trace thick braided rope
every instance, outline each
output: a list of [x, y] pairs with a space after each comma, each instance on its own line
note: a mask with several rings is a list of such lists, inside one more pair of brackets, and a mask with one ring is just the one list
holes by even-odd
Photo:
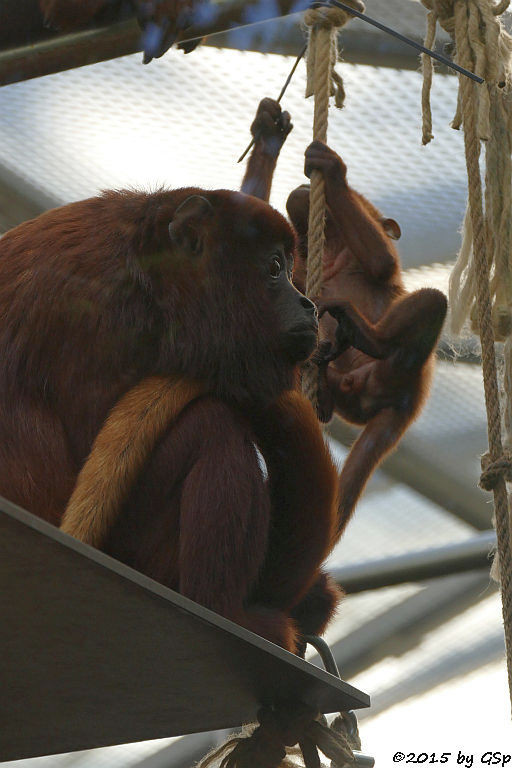
[[[423, 77], [422, 94], [422, 117], [423, 121], [422, 134], [422, 140], [423, 146], [427, 144], [433, 139], [432, 126], [432, 116], [430, 98], [433, 76], [433, 65], [431, 57], [423, 53], [421, 56]], [[437, 20], [437, 16], [434, 10], [430, 10], [427, 14], [427, 29], [424, 42], [425, 47], [432, 49], [435, 43]]]
[[[337, 54], [337, 30], [348, 21], [348, 14], [333, 8], [318, 8], [307, 11], [304, 17], [304, 22], [310, 29], [308, 56], [308, 70], [310, 79], [306, 96], [311, 90], [311, 77], [313, 73], [314, 109], [314, 118], [313, 135], [314, 140], [327, 141], [329, 101], [333, 86], [332, 79], [333, 61]], [[308, 234], [308, 266], [306, 286], [306, 295], [311, 298], [317, 298], [320, 294], [322, 286], [322, 265], [325, 242], [325, 219], [326, 203], [323, 177], [320, 172], [314, 171], [311, 177]], [[317, 402], [317, 387], [318, 373], [314, 366], [306, 365], [303, 372], [302, 387], [304, 393], [316, 408]]]
[[[480, 141], [477, 128], [478, 102], [474, 83], [464, 76], [460, 76], [460, 88], [464, 130], [464, 138], [468, 180], [469, 208], [473, 233], [473, 243], [476, 267], [476, 291], [482, 349], [482, 361], [488, 424], [489, 453], [491, 462], [497, 462], [502, 456], [501, 426], [499, 401], [489, 281], [490, 274], [486, 248], [486, 238], [479, 163]], [[495, 481], [494, 500], [501, 574], [502, 607], [507, 653], [509, 688], [512, 696], [512, 567], [507, 494], [505, 480], [503, 475]], [[474, 63], [468, 37], [468, 3], [464, 0], [454, 0], [455, 39], [459, 63], [470, 69]]]
[[[488, 263], [491, 274], [490, 290], [491, 312], [495, 340], [505, 341], [502, 383], [503, 415], [502, 431], [506, 449], [511, 450], [512, 439], [512, 205], [512, 38], [503, 28], [497, 16], [510, 2], [506, 0], [495, 7], [490, 0], [466, 0], [465, 30], [466, 50], [462, 52], [456, 47], [456, 60], [486, 79], [485, 85], [473, 90], [475, 109], [477, 139], [485, 140], [486, 160], [484, 228]], [[475, 299], [478, 279], [478, 270], [475, 252], [471, 212], [468, 206], [464, 222], [462, 245], [450, 278], [450, 309], [452, 331], [459, 334], [469, 314], [474, 332], [480, 332], [479, 308]], [[421, 0], [429, 11], [435, 13], [441, 25], [455, 39], [454, 0]], [[459, 88], [457, 111], [451, 126], [460, 128], [462, 121], [462, 88]], [[491, 571], [492, 578], [500, 581], [499, 555], [496, 555]], [[492, 462], [496, 472], [500, 466], [506, 480], [506, 461]], [[490, 481], [490, 477], [482, 477], [482, 488]], [[509, 529], [512, 529], [511, 510], [509, 506]]]

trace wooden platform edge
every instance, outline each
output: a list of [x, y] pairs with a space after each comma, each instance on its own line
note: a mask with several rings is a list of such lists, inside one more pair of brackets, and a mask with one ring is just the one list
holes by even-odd
[[271, 642], [153, 580], [136, 570], [92, 547], [83, 543], [64, 533], [51, 524], [47, 522], [0, 496], [0, 511], [81, 556], [131, 582], [138, 587], [160, 598], [164, 601], [225, 632], [235, 636], [255, 647], [274, 656], [299, 670], [315, 677], [321, 682], [326, 683], [337, 688], [340, 692], [351, 696], [358, 701], [358, 708], [366, 708], [370, 706], [370, 697], [339, 678], [283, 649]]

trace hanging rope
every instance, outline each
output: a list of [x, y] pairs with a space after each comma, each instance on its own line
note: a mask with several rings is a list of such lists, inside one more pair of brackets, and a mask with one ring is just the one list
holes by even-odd
[[[455, 43], [455, 56], [457, 63], [484, 77], [487, 83], [478, 87], [466, 77], [459, 77], [458, 109], [452, 127], [463, 126], [468, 182], [468, 207], [465, 218], [462, 248], [450, 281], [450, 294], [454, 331], [459, 332], [468, 314], [478, 326], [481, 340], [485, 398], [487, 411], [489, 452], [483, 460], [482, 487], [493, 490], [501, 581], [502, 605], [507, 654], [509, 686], [512, 700], [512, 565], [509, 510], [505, 481], [512, 476], [510, 454], [503, 452], [501, 432], [500, 408], [494, 342], [495, 334], [501, 339], [504, 331], [510, 334], [512, 295], [511, 289], [510, 238], [505, 250], [500, 237], [509, 238], [512, 219], [510, 166], [511, 96], [512, 87], [511, 66], [512, 38], [503, 30], [497, 17], [508, 5], [508, 1], [495, 5], [489, 0], [421, 0], [426, 7], [450, 34]], [[486, 205], [484, 210], [479, 160], [481, 140], [487, 141]], [[424, 106], [424, 137], [429, 128]], [[495, 271], [491, 283], [491, 268]], [[427, 71], [427, 93], [429, 88]]]
[[[314, 113], [313, 140], [327, 142], [329, 100], [331, 96], [335, 96], [335, 104], [339, 109], [343, 106], [345, 95], [342, 79], [335, 69], [335, 65], [338, 59], [338, 32], [352, 17], [345, 11], [332, 7], [319, 7], [305, 12], [304, 21], [309, 30], [309, 40], [307, 56], [307, 78], [306, 97], [314, 95], [315, 102]], [[306, 295], [311, 298], [317, 298], [320, 294], [322, 286], [322, 264], [325, 242], [325, 192], [322, 174], [316, 170], [311, 176], [309, 222], [308, 227], [308, 267], [306, 289]], [[304, 394], [316, 405], [317, 381], [316, 366], [306, 365], [303, 372], [302, 386]], [[359, 11], [364, 11], [364, 4], [358, 0], [351, 0], [347, 4]]]

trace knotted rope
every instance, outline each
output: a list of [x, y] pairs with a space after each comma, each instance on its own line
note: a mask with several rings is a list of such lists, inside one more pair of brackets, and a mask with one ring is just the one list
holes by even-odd
[[[326, 142], [327, 138], [329, 100], [331, 96], [335, 96], [335, 104], [339, 109], [343, 106], [345, 94], [342, 79], [335, 69], [335, 65], [338, 59], [338, 32], [352, 17], [345, 11], [332, 7], [319, 7], [305, 12], [304, 21], [309, 30], [309, 40], [307, 58], [307, 78], [306, 97], [313, 95], [315, 100], [314, 113], [313, 139]], [[306, 295], [311, 298], [319, 298], [322, 286], [322, 264], [325, 242], [325, 211], [326, 207], [324, 183], [321, 172], [314, 171], [311, 177], [308, 235], [308, 266], [306, 288]], [[302, 386], [304, 394], [316, 405], [317, 373], [315, 366], [306, 365], [303, 372]], [[364, 4], [359, 0], [350, 0], [347, 4], [360, 11], [364, 11]]]
[[[512, 564], [509, 511], [505, 481], [511, 474], [509, 454], [503, 454], [498, 386], [494, 345], [495, 335], [511, 328], [510, 256], [511, 207], [510, 140], [512, 121], [511, 94], [512, 90], [511, 63], [512, 39], [503, 29], [497, 16], [509, 5], [508, 1], [494, 5], [491, 0], [421, 0], [426, 7], [450, 34], [455, 43], [455, 59], [457, 63], [486, 79], [485, 85], [478, 86], [465, 76], [459, 75], [458, 109], [452, 127], [463, 126], [468, 182], [468, 208], [466, 212], [462, 247], [450, 281], [453, 331], [459, 332], [468, 314], [477, 322], [481, 340], [485, 398], [487, 410], [489, 453], [483, 462], [482, 487], [493, 489], [501, 580], [502, 605], [507, 654], [509, 686], [512, 697]], [[487, 141], [486, 204], [484, 213], [481, 176], [479, 164], [481, 139]], [[424, 127], [424, 139], [428, 132], [428, 115]], [[503, 247], [501, 237], [506, 237], [507, 246]], [[490, 284], [491, 268], [495, 274]]]
[[292, 758], [302, 757], [305, 768], [320, 768], [319, 750], [331, 761], [332, 768], [343, 768], [354, 761], [353, 749], [360, 749], [360, 742], [357, 732], [352, 731], [351, 724], [341, 716], [335, 719], [330, 729], [324, 717], [302, 705], [296, 705], [292, 708], [264, 707], [258, 711], [258, 724], [245, 727], [241, 734], [233, 737], [211, 752], [198, 764], [197, 768], [212, 768], [215, 764], [222, 768], [297, 768]]
[[488, 452], [481, 457], [481, 464], [482, 472], [480, 477], [479, 486], [484, 490], [489, 491], [494, 490], [500, 478], [504, 478], [508, 482], [512, 482], [512, 456], [509, 452], [505, 452], [502, 456], [495, 461], [492, 461]]

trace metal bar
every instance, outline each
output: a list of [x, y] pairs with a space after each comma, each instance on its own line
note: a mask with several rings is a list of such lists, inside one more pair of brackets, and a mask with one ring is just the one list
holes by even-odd
[[[430, 660], [414, 673], [408, 675], [407, 680], [400, 680], [372, 697], [372, 707], [370, 713], [360, 712], [359, 721], [375, 717], [410, 698], [431, 692], [437, 685], [445, 685], [450, 681], [458, 678], [462, 679], [473, 671], [493, 662], [502, 662], [505, 652], [505, 647], [502, 628], [496, 628], [496, 632], [484, 639], [443, 657], [432, 656]], [[497, 702], [494, 691], [490, 690], [486, 706], [496, 706]]]
[[[131, 54], [141, 50], [139, 29], [134, 19], [65, 35], [50, 35], [43, 26], [41, 15], [36, 3], [25, 0], [23, 9], [17, 12], [19, 1], [3, 0], [0, 41], [4, 49], [0, 51], [0, 86], [63, 70]], [[193, 25], [183, 43], [218, 34], [225, 34], [250, 28], [267, 21], [276, 21], [288, 16], [301, 13], [310, 6], [310, 0], [233, 0], [232, 2], [209, 6], [209, 14]], [[328, 1], [338, 6], [389, 35], [431, 56], [437, 60], [479, 82], [483, 81], [442, 56], [381, 23], [335, 0]], [[19, 17], [22, 12], [26, 25], [20, 28]], [[126, 19], [125, 13], [118, 18]], [[11, 38], [10, 29], [14, 32]]]
[[[71, 34], [50, 34], [44, 27], [37, 3], [24, 1], [24, 19], [26, 34], [22, 34], [19, 23], [19, 0], [1, 0], [0, 21], [0, 86], [60, 71], [135, 53], [141, 50], [141, 34], [135, 18], [126, 19], [126, 14], [120, 14], [119, 19], [106, 26], [96, 26]], [[274, 21], [290, 14], [301, 13], [310, 5], [309, 0], [233, 0], [219, 5], [211, 5], [209, 15], [192, 24], [186, 41], [221, 33], [239, 32], [267, 21]], [[11, 26], [15, 34], [10, 36]]]
[[[342, 637], [333, 644], [332, 650], [338, 665], [347, 679], [353, 679], [364, 670], [389, 656], [405, 654], [420, 645], [425, 635], [432, 632], [469, 608], [475, 605], [496, 591], [496, 585], [480, 572], [459, 574], [430, 582], [427, 586], [394, 605]], [[355, 596], [347, 600], [357, 600], [359, 596]]]
[[489, 568], [489, 552], [496, 544], [495, 531], [487, 531], [466, 541], [451, 545], [423, 550], [394, 557], [381, 559], [333, 570], [331, 574], [348, 594], [416, 581], [422, 581], [448, 575]]
[[4, 232], [26, 220], [34, 218], [49, 209], [58, 206], [61, 202], [53, 197], [32, 186], [29, 182], [20, 178], [0, 163], [0, 232]]
[[338, 677], [341, 677], [335, 658], [327, 642], [322, 638], [316, 635], [304, 635], [305, 641], [315, 649], [319, 655], [326, 671]]

